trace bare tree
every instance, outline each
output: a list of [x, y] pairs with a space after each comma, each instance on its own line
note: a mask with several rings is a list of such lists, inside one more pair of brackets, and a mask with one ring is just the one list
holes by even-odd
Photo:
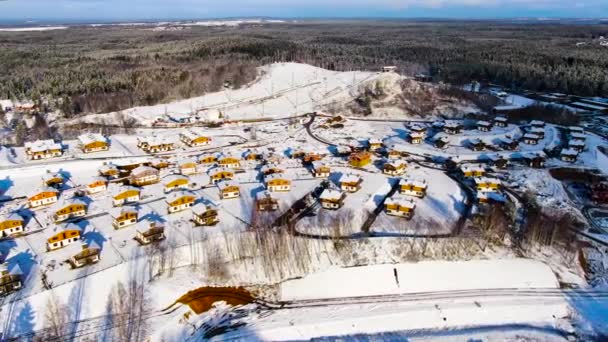
[[53, 290], [51, 290], [48, 298], [44, 315], [45, 321], [45, 329], [43, 335], [43, 340], [50, 341], [60, 341], [67, 340], [67, 336], [69, 332], [69, 307], [59, 301]]

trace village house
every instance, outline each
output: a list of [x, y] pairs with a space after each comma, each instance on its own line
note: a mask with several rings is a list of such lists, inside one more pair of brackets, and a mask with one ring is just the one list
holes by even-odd
[[328, 164], [318, 161], [312, 163], [312, 172], [314, 177], [317, 178], [328, 178], [331, 172], [331, 168]]
[[54, 158], [62, 156], [64, 151], [64, 147], [61, 143], [57, 143], [50, 139], [48, 140], [39, 140], [32, 142], [26, 142], [24, 146], [25, 146], [25, 152], [29, 160], [37, 160]]
[[264, 177], [265, 182], [267, 190], [271, 192], [289, 192], [291, 189], [291, 180], [283, 174], [277, 173], [279, 174], [272, 174]]
[[502, 194], [498, 192], [477, 192], [476, 197], [478, 202], [482, 204], [502, 204], [506, 202], [506, 199], [503, 194]]
[[256, 207], [258, 211], [274, 211], [278, 210], [279, 206], [278, 199], [273, 197], [271, 192], [267, 191], [261, 191], [256, 194]]
[[397, 67], [395, 66], [383, 66], [381, 69], [382, 72], [384, 73], [395, 72], [397, 71]]
[[389, 175], [396, 176], [405, 173], [407, 167], [407, 163], [403, 160], [399, 159], [389, 159], [384, 163], [383, 168], [383, 173]]
[[565, 149], [562, 149], [560, 155], [560, 159], [563, 161], [572, 163], [576, 162], [579, 152], [573, 149], [569, 148]]
[[190, 180], [187, 176], [172, 174], [162, 178], [161, 182], [163, 185], [165, 194], [171, 191], [181, 189], [188, 189], [190, 184]]
[[302, 158], [302, 159], [305, 164], [309, 164], [313, 162], [318, 161], [324, 158], [325, 158], [326, 154], [325, 152], [319, 151], [309, 151], [305, 153], [305, 154]]
[[181, 142], [190, 147], [197, 147], [210, 145], [212, 141], [211, 137], [206, 136], [202, 130], [193, 128], [191, 128], [180, 132], [179, 137]]
[[423, 136], [423, 138], [426, 136], [427, 128], [420, 124], [416, 123], [409, 126], [410, 133], [415, 133]]
[[487, 132], [491, 131], [493, 126], [492, 123], [491, 123], [487, 121], [481, 120], [477, 122], [477, 129], [482, 132]]
[[506, 117], [502, 116], [498, 116], [494, 118], [494, 126], [499, 127], [507, 127], [508, 125], [508, 120]]
[[503, 169], [507, 166], [509, 162], [508, 159], [504, 158], [504, 156], [496, 154], [494, 154], [487, 156], [487, 157], [491, 164], [492, 165], [498, 168]]
[[377, 138], [371, 138], [367, 140], [367, 146], [370, 151], [375, 151], [382, 148], [383, 147], [383, 143], [381, 139]]
[[409, 156], [409, 153], [407, 152], [407, 148], [405, 145], [399, 144], [392, 144], [387, 150], [387, 157], [390, 159], [405, 158]]
[[64, 185], [65, 181], [65, 180], [62, 174], [58, 172], [52, 173], [48, 171], [47, 172], [47, 173], [42, 176], [42, 185], [45, 186], [56, 188], [60, 188]]
[[448, 134], [454, 135], [455, 134], [459, 134], [463, 131], [464, 127], [463, 124], [457, 121], [447, 121], [443, 127], [443, 131]]
[[208, 173], [210, 177], [211, 183], [215, 184], [221, 181], [226, 180], [232, 180], [234, 177], [234, 172], [231, 170], [227, 168], [223, 167], [218, 167], [212, 169], [208, 171]]
[[216, 163], [219, 155], [216, 153], [203, 153], [198, 159], [198, 163], [204, 165], [211, 165]]
[[33, 191], [28, 197], [28, 201], [30, 208], [35, 208], [52, 204], [57, 202], [59, 194], [59, 190], [49, 187], [43, 187]]
[[582, 127], [578, 126], [569, 126], [568, 129], [570, 134], [575, 133], [584, 134], [584, 129]]
[[119, 186], [117, 185], [110, 190], [114, 206], [121, 206], [128, 203], [133, 203], [138, 202], [141, 198], [141, 193], [140, 189], [132, 186]]
[[166, 197], [165, 201], [167, 205], [167, 209], [169, 214], [179, 212], [187, 209], [193, 206], [197, 199], [196, 194], [190, 191], [184, 190], [180, 190], [172, 192]]
[[283, 173], [286, 171], [280, 165], [276, 164], [266, 164], [261, 167], [260, 172], [265, 176], [272, 174], [278, 174]]
[[190, 159], [184, 159], [182, 160], [181, 160], [177, 163], [179, 168], [180, 173], [183, 175], [192, 175], [197, 173], [197, 164], [194, 160]]
[[422, 179], [405, 178], [400, 180], [399, 185], [399, 193], [401, 194], [423, 198], [426, 194], [428, 186], [426, 180]]
[[522, 139], [524, 143], [530, 145], [537, 145], [541, 139], [538, 135], [531, 133], [525, 133]]
[[400, 217], [409, 219], [412, 217], [416, 204], [412, 199], [408, 199], [397, 196], [386, 199], [384, 204], [385, 210], [388, 215]]
[[363, 180], [360, 176], [353, 174], [344, 174], [340, 177], [339, 181], [341, 190], [347, 192], [354, 193], [360, 190]]
[[582, 133], [574, 132], [570, 134], [570, 140], [577, 141], [585, 142], [586, 140], [586, 134]]
[[527, 132], [529, 133], [537, 135], [540, 139], [544, 139], [545, 135], [545, 129], [543, 128], [533, 127]]
[[586, 145], [584, 141], [576, 140], [570, 140], [568, 143], [568, 147], [580, 153], [582, 153], [584, 150]]
[[486, 145], [482, 140], [477, 138], [473, 138], [468, 141], [469, 145], [469, 147], [474, 151], [483, 151], [486, 147]]
[[116, 165], [112, 164], [105, 164], [100, 167], [98, 171], [100, 175], [109, 179], [115, 179], [119, 177], [120, 173]]
[[215, 206], [210, 204], [198, 203], [192, 207], [193, 220], [196, 225], [201, 226], [211, 226], [219, 223], [219, 217], [218, 210]]
[[436, 147], [442, 149], [447, 148], [450, 142], [450, 140], [448, 136], [440, 134], [437, 134], [434, 139], [435, 148]]
[[500, 190], [501, 182], [499, 179], [488, 177], [476, 177], [474, 179], [476, 186], [476, 190], [479, 192], [495, 192]]
[[307, 152], [302, 149], [297, 149], [289, 148], [286, 150], [287, 155], [292, 159], [298, 159], [303, 158], [306, 154]]
[[335, 155], [338, 157], [345, 157], [349, 156], [352, 151], [350, 147], [345, 145], [339, 145], [335, 147]]
[[544, 128], [546, 124], [545, 123], [544, 121], [538, 120], [534, 120], [530, 122], [530, 126], [532, 127], [539, 128]]
[[264, 151], [261, 156], [262, 159], [265, 164], [273, 164], [277, 165], [281, 163], [283, 161], [284, 157], [284, 156], [278, 153], [271, 151]]
[[527, 154], [523, 157], [524, 161], [529, 167], [536, 168], [543, 168], [545, 164], [545, 158], [543, 154], [539, 153], [530, 153], [528, 154]]
[[101, 134], [95, 133], [85, 133], [78, 137], [80, 147], [84, 153], [91, 153], [105, 151], [109, 150], [110, 145], [109, 144], [108, 139]]
[[352, 153], [353, 152], [362, 152], [368, 150], [369, 146], [367, 142], [368, 141], [364, 141], [354, 140], [355, 141], [351, 141], [348, 145], [350, 148]]
[[23, 286], [22, 282], [23, 274], [19, 266], [16, 265], [9, 269], [7, 262], [0, 265], [0, 297], [5, 296], [13, 292], [20, 290]]
[[141, 245], [146, 245], [150, 244], [154, 242], [165, 240], [164, 225], [162, 222], [151, 220], [143, 220], [137, 224], [136, 230], [136, 234], [134, 238]]
[[58, 226], [59, 231], [47, 239], [46, 248], [47, 246], [47, 251], [53, 251], [67, 246], [75, 242], [80, 240], [81, 234], [80, 228], [76, 225], [71, 223], [64, 226]]
[[162, 170], [168, 168], [170, 165], [169, 160], [165, 158], [153, 158], [150, 162], [150, 166], [158, 170]]
[[331, 189], [325, 189], [321, 194], [319, 198], [322, 208], [336, 210], [342, 207], [345, 197], [345, 193], [339, 190]]
[[506, 150], [514, 150], [518, 148], [519, 144], [517, 141], [506, 137], [501, 139], [501, 147]]
[[68, 260], [72, 268], [80, 268], [92, 264], [99, 262], [101, 253], [101, 247], [93, 241], [89, 243], [84, 243], [80, 246], [80, 250], [71, 256]]
[[349, 162], [351, 166], [356, 167], [364, 167], [369, 164], [371, 163], [371, 153], [367, 152], [355, 152], [357, 153], [352, 153], [349, 158]]
[[159, 170], [149, 166], [139, 166], [131, 171], [129, 178], [129, 184], [137, 186], [144, 186], [158, 183], [160, 181], [160, 177]]
[[137, 223], [138, 217], [138, 212], [137, 208], [130, 206], [125, 206], [123, 207], [115, 208], [111, 208], [109, 211], [110, 216], [112, 219], [112, 224], [115, 229], [118, 229], [130, 226]]
[[244, 160], [250, 161], [254, 161], [261, 160], [263, 155], [256, 150], [254, 149], [248, 149], [247, 151], [243, 152], [243, 154], [242, 156]]
[[239, 168], [240, 166], [240, 162], [238, 158], [230, 154], [225, 154], [227, 155], [221, 155], [217, 160], [218, 165], [222, 167], [231, 168]]
[[128, 176], [136, 169], [143, 166], [147, 167], [151, 167], [151, 162], [146, 159], [128, 159], [124, 160], [119, 160], [114, 162], [119, 172], [120, 176], [124, 176], [124, 177]]
[[175, 143], [166, 137], [154, 136], [149, 136], [147, 137], [138, 137], [138, 142], [137, 146], [142, 150], [148, 153], [155, 153], [166, 152], [171, 151], [175, 149]]
[[229, 199], [236, 198], [240, 196], [240, 190], [239, 185], [235, 182], [229, 180], [225, 180], [218, 183], [217, 184], [220, 196], [220, 199]]
[[467, 164], [461, 166], [461, 171], [465, 178], [466, 177], [481, 177], [485, 175], [485, 168], [481, 165], [477, 165]]
[[74, 218], [83, 217], [86, 215], [87, 208], [87, 204], [79, 198], [68, 198], [70, 199], [65, 199], [55, 205], [53, 216], [54, 222], [61, 222], [70, 219]]
[[85, 185], [87, 194], [91, 195], [94, 194], [102, 192], [107, 190], [107, 186], [108, 182], [104, 177], [96, 176], [90, 179]]
[[210, 185], [211, 183], [210, 176], [206, 174], [197, 174], [199, 175], [194, 175], [189, 177], [190, 182], [188, 186], [189, 190], [199, 190], [206, 186]]
[[3, 238], [11, 236], [20, 234], [24, 232], [24, 226], [25, 222], [23, 217], [17, 213], [13, 212], [14, 213], [5, 214], [0, 217], [0, 238]]
[[425, 135], [422, 133], [414, 132], [410, 132], [409, 135], [409, 140], [411, 144], [420, 144], [424, 141]]

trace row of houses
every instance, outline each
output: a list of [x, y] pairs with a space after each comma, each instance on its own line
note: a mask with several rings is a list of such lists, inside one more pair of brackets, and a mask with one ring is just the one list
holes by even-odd
[[[66, 148], [63, 142], [57, 142], [51, 139], [39, 140], [25, 143], [24, 147], [27, 158], [31, 160], [41, 160], [61, 157], [65, 154]], [[110, 146], [109, 140], [101, 134], [93, 133], [85, 133], [78, 137], [79, 148], [85, 153], [91, 153], [105, 151], [109, 150]]]

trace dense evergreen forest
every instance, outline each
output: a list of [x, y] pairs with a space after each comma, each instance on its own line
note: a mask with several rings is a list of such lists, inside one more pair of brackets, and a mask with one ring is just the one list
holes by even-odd
[[437, 80], [460, 84], [473, 80], [488, 81], [519, 89], [561, 92], [582, 95], [608, 95], [608, 47], [595, 44], [594, 40], [601, 36], [608, 36], [608, 25], [520, 24], [493, 22], [435, 22], [346, 21], [342, 22], [313, 22], [208, 28], [200, 27], [171, 31], [157, 31], [143, 27], [75, 27], [65, 30], [38, 32], [0, 32], [0, 98], [37, 99], [48, 97], [68, 115], [76, 115], [82, 112], [102, 112], [122, 109], [137, 105], [147, 105], [195, 96], [220, 89], [228, 80], [235, 88], [253, 80], [256, 76], [255, 67], [271, 62], [284, 61], [303, 62], [334, 70], [366, 69], [376, 70], [383, 65], [397, 65], [403, 74], [429, 73]]

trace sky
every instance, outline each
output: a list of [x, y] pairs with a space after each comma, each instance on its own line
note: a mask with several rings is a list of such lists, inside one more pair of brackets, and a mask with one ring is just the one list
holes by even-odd
[[31, 20], [48, 20], [91, 21], [98, 20], [123, 21], [166, 19], [194, 19], [240, 17], [312, 18], [384, 17], [389, 18], [519, 18], [523, 17], [546, 18], [608, 18], [608, 0], [0, 0], [0, 20], [26, 21]]

